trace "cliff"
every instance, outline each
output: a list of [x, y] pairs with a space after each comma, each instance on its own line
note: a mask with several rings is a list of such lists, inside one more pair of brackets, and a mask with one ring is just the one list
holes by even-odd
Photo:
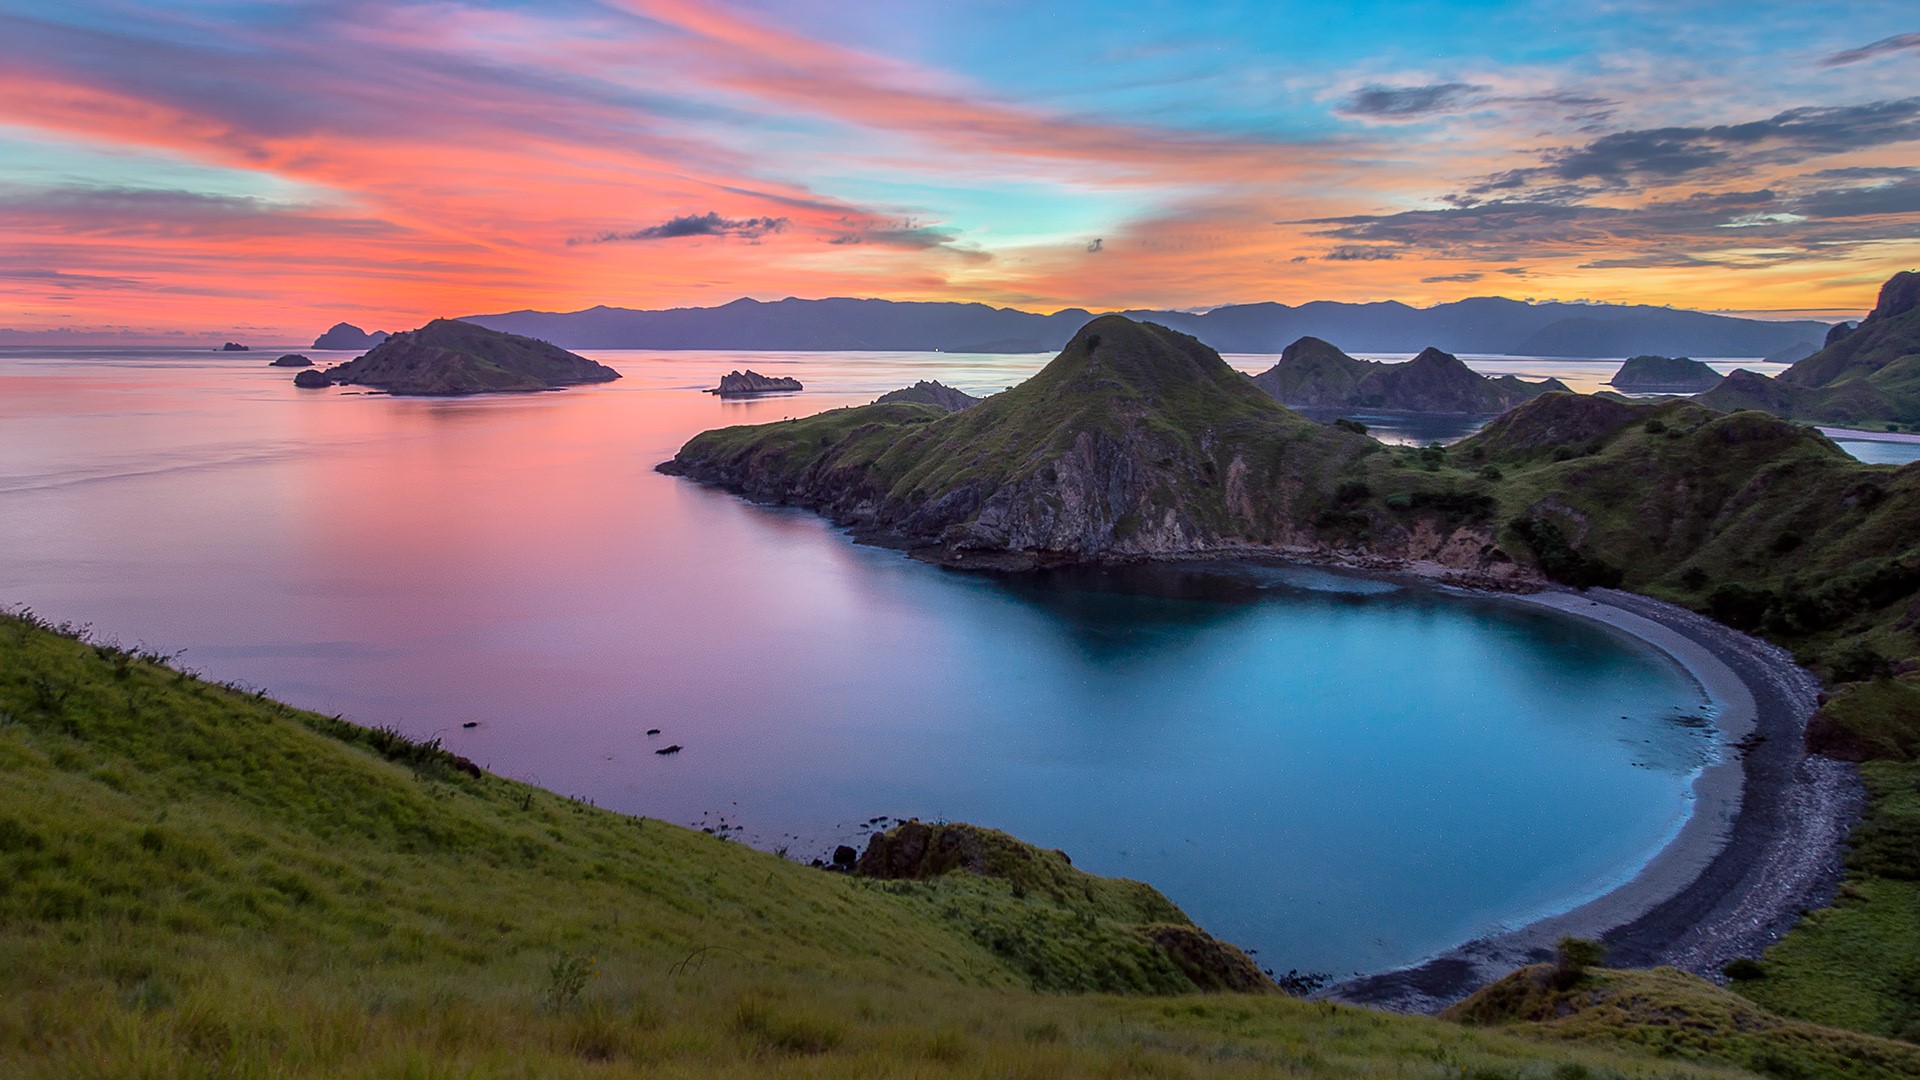
[[1531, 382], [1508, 376], [1489, 378], [1473, 371], [1457, 357], [1430, 347], [1405, 364], [1357, 360], [1321, 339], [1306, 337], [1289, 344], [1276, 364], [1253, 378], [1256, 385], [1290, 408], [1474, 415], [1493, 415], [1545, 393], [1569, 389], [1556, 379]]
[[1626, 392], [1690, 394], [1709, 390], [1721, 383], [1723, 377], [1708, 365], [1686, 357], [1670, 357], [1654, 355], [1640, 355], [1628, 359], [1609, 381], [1609, 385]]
[[323, 376], [334, 384], [375, 387], [396, 395], [451, 396], [490, 392], [530, 391], [609, 381], [621, 377], [615, 370], [541, 341], [495, 331], [459, 321], [439, 319], [420, 329], [393, 335], [362, 356], [327, 370]]

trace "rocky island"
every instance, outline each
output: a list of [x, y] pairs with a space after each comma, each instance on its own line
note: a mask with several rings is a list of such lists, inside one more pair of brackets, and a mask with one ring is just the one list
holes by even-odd
[[304, 387], [339, 385], [367, 386], [406, 396], [451, 396], [497, 392], [524, 392], [611, 381], [620, 377], [617, 371], [547, 343], [454, 320], [438, 319], [419, 329], [392, 335], [363, 356], [323, 371], [300, 372], [295, 384]]
[[311, 347], [316, 349], [348, 351], [363, 351], [379, 344], [391, 336], [385, 331], [365, 332], [360, 327], [341, 321], [318, 336]]
[[1771, 379], [1754, 373], [1738, 372], [1698, 400], [1717, 409], [1758, 409], [1803, 422], [1845, 426], [1897, 424], [1920, 425], [1920, 272], [1903, 271], [1884, 283], [1872, 312], [1855, 327], [1834, 326], [1823, 348]]
[[1473, 415], [1492, 416], [1545, 393], [1569, 390], [1555, 378], [1533, 383], [1510, 376], [1491, 378], [1473, 371], [1455, 356], [1430, 347], [1403, 364], [1358, 360], [1319, 338], [1303, 337], [1286, 347], [1276, 365], [1253, 377], [1254, 384], [1288, 407], [1320, 411], [1363, 410], [1397, 413]]
[[1653, 355], [1640, 355], [1628, 359], [1609, 381], [1610, 386], [1628, 393], [1660, 393], [1687, 394], [1703, 392], [1719, 385], [1723, 377], [1708, 365], [1686, 357], [1669, 357]]
[[767, 377], [751, 370], [743, 372], [735, 370], [720, 378], [719, 385], [705, 392], [724, 397], [743, 396], [800, 391], [804, 388], [798, 380], [788, 377]]
[[963, 410], [978, 404], [981, 399], [934, 381], [921, 380], [908, 387], [889, 392], [876, 399], [875, 404], [899, 403], [915, 403], [932, 405], [950, 412]]
[[301, 368], [314, 366], [311, 359], [301, 354], [285, 354], [269, 362], [271, 366], [289, 368]]
[[213, 351], [222, 352], [243, 352], [250, 351], [250, 347], [246, 345], [230, 341]]

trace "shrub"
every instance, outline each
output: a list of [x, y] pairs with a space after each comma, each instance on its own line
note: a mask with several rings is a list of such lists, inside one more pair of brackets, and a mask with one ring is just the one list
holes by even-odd
[[1341, 417], [1333, 422], [1334, 426], [1362, 435], [1368, 434], [1369, 430], [1367, 425], [1359, 421]]
[[1554, 984], [1561, 989], [1569, 988], [1584, 978], [1588, 969], [1599, 965], [1605, 958], [1605, 946], [1597, 941], [1566, 936], [1561, 938], [1557, 944], [1553, 975]]
[[1504, 475], [1501, 469], [1497, 465], [1488, 464], [1482, 468], [1480, 474], [1483, 479], [1489, 481], [1498, 481], [1502, 479]]
[[1727, 978], [1734, 981], [1750, 981], [1764, 978], [1766, 974], [1764, 966], [1759, 962], [1751, 958], [1741, 957], [1729, 962], [1722, 970]]
[[1583, 590], [1592, 586], [1617, 587], [1623, 579], [1623, 571], [1601, 560], [1589, 557], [1573, 548], [1557, 525], [1547, 520], [1521, 517], [1510, 522], [1509, 527], [1532, 552], [1541, 570], [1551, 579]]
[[1667, 425], [1661, 420], [1657, 418], [1653, 418], [1646, 421], [1643, 426], [1645, 431], [1650, 434], [1662, 434], [1668, 430]]

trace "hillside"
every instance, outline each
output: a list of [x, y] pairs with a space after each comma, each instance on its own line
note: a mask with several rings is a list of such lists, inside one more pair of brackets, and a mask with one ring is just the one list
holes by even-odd
[[875, 400], [874, 404], [901, 403], [915, 403], [933, 405], [949, 411], [958, 411], [977, 405], [981, 399], [935, 381], [920, 380], [907, 387], [888, 392]]
[[1758, 408], [1802, 422], [1842, 425], [1905, 426], [1920, 424], [1920, 272], [1909, 271], [1896, 274], [1883, 285], [1874, 310], [1850, 332], [1837, 327], [1823, 348], [1771, 379], [1749, 373], [1740, 383], [1723, 386], [1702, 396], [1701, 401], [1717, 409]]
[[881, 880], [827, 872], [656, 820], [626, 817], [483, 772], [433, 746], [290, 708], [244, 688], [214, 685], [165, 666], [163, 657], [80, 640], [30, 619], [0, 616], [0, 971], [0, 1074], [30, 1080], [88, 1076], [348, 1076], [573, 1077], [648, 1074], [716, 1076], [1249, 1076], [1304, 1072], [1323, 1077], [1570, 1076], [1702, 1078], [1729, 1074], [1608, 1048], [1570, 1050], [1507, 1034], [1293, 1000], [1277, 993], [1194, 994], [1180, 964], [1203, 936], [1149, 887], [1080, 874], [1059, 857], [983, 829], [947, 828], [928, 847], [959, 852], [960, 865], [892, 860], [922, 873]]
[[[397, 395], [450, 396], [478, 393], [542, 390], [619, 379], [619, 372], [539, 340], [503, 333], [455, 320], [438, 319], [419, 329], [392, 335], [361, 356], [316, 374], [335, 385], [369, 386]], [[317, 378], [301, 385], [318, 385]]]
[[[1223, 353], [1273, 353], [1284, 343], [1310, 335], [1364, 352], [1411, 353], [1431, 345], [1454, 353], [1568, 356], [1623, 356], [1649, 352], [1761, 357], [1826, 333], [1824, 323], [1752, 320], [1648, 306], [1528, 302], [1483, 296], [1421, 309], [1397, 302], [1226, 305], [1203, 313], [1137, 310], [1117, 313], [1191, 335]], [[844, 298], [788, 299], [767, 302], [745, 298], [714, 307], [645, 310], [600, 306], [573, 312], [518, 311], [466, 316], [465, 321], [574, 348], [1050, 352], [1062, 348], [1093, 314], [1077, 307], [1044, 314], [972, 303], [910, 302]]]
[[1255, 384], [1289, 408], [1321, 410], [1366, 410], [1383, 412], [1470, 415], [1493, 415], [1547, 392], [1569, 390], [1555, 378], [1533, 383], [1510, 376], [1491, 378], [1473, 371], [1455, 356], [1429, 346], [1407, 363], [1387, 363], [1357, 360], [1318, 338], [1306, 337], [1289, 344], [1275, 365], [1254, 377]]

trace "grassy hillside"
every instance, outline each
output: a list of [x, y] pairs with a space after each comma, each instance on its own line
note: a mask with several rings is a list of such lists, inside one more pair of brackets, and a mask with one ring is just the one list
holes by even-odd
[[151, 656], [79, 640], [9, 616], [0, 620], [0, 1076], [14, 1077], [975, 1076], [1310, 1076], [1441, 1078], [1689, 1077], [1730, 1075], [1604, 1048], [1575, 1048], [1264, 994], [1198, 994], [1154, 938], [1185, 918], [1145, 885], [1099, 880], [996, 834], [973, 834], [1006, 880], [960, 872], [912, 880], [871, 880], [817, 870], [659, 821], [624, 817], [478, 771], [446, 752], [178, 673]]
[[1743, 997], [1670, 967], [1644, 971], [1590, 970], [1546, 964], [1520, 970], [1446, 1011], [1446, 1017], [1475, 1026], [1512, 1027], [1572, 1043], [1634, 1047], [1677, 1061], [1735, 1062], [1769, 1077], [1833, 1080], [1903, 1080], [1920, 1074], [1920, 1046], [1772, 1015]]

